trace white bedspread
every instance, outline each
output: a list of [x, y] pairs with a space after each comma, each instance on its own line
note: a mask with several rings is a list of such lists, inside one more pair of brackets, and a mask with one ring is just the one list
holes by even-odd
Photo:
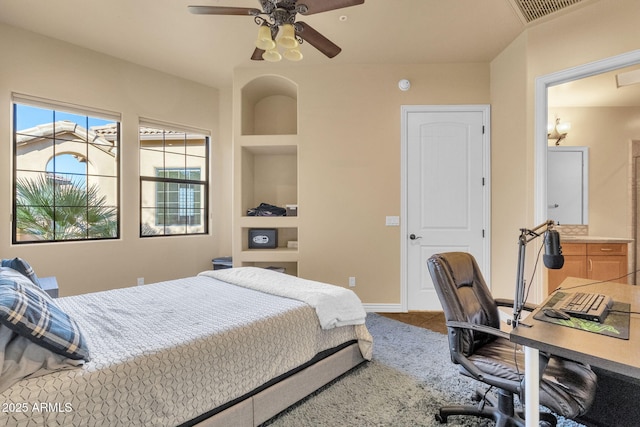
[[216, 278], [225, 282], [271, 294], [298, 300], [306, 303], [315, 309], [322, 329], [329, 329], [339, 326], [365, 324], [366, 313], [359, 298], [353, 291], [334, 285], [300, 278], [266, 269], [254, 267], [241, 267], [236, 268], [202, 272], [200, 275]]

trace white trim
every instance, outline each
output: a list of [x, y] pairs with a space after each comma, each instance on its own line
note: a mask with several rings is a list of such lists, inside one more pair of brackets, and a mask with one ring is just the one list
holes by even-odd
[[[485, 233], [484, 244], [483, 248], [485, 255], [481, 268], [486, 278], [491, 278], [491, 146], [490, 105], [485, 104], [477, 105], [401, 105], [401, 225], [400, 229], [401, 259], [401, 312], [408, 312], [407, 250], [408, 240], [407, 220], [408, 216], [407, 207], [407, 184], [407, 131], [408, 113], [417, 111], [438, 112], [482, 112], [484, 131], [483, 138], [483, 174], [485, 179], [484, 204], [485, 208], [483, 221]], [[490, 288], [490, 280], [487, 281]]]
[[93, 107], [89, 107], [61, 101], [51, 100], [34, 96], [23, 94], [13, 92], [11, 96], [12, 102], [29, 106], [59, 111], [102, 119], [116, 121], [120, 122], [122, 116], [120, 113]]
[[[548, 105], [548, 96], [547, 91], [549, 87], [607, 72], [640, 63], [640, 50], [635, 50], [623, 54], [588, 63], [549, 74], [537, 77], [535, 81], [534, 132], [534, 158], [535, 163], [534, 194], [534, 224], [542, 223], [547, 220], [546, 213], [547, 196], [546, 191], [547, 178], [546, 174], [547, 166], [547, 159], [546, 154], [548, 143], [547, 137]], [[536, 283], [532, 284], [534, 301], [542, 301], [543, 295], [542, 274], [539, 274]]]
[[[207, 130], [195, 127], [184, 125], [153, 119], [142, 117], [138, 117], [138, 123], [139, 127], [144, 127], [155, 128], [182, 133], [191, 134], [195, 134], [198, 136], [211, 136], [211, 132]], [[145, 137], [140, 139], [146, 139]]]
[[407, 310], [402, 308], [402, 304], [392, 304], [381, 303], [377, 304], [362, 304], [366, 312], [385, 312], [392, 313], [407, 312]]

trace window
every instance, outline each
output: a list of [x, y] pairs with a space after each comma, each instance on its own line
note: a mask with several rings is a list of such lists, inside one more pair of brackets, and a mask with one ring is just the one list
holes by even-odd
[[140, 152], [141, 237], [201, 234], [207, 233], [208, 205], [207, 201], [208, 189], [208, 153], [209, 137], [201, 133], [182, 130], [169, 129], [165, 126], [142, 123], [139, 128]]
[[[168, 225], [172, 226], [189, 223], [193, 225], [201, 225], [201, 221], [200, 210], [202, 197], [200, 185], [188, 184], [180, 184], [177, 182], [163, 183], [159, 182], [156, 185], [156, 225]], [[192, 169], [157, 169], [156, 174], [157, 177], [165, 177], [177, 181], [200, 181], [201, 172], [200, 168], [194, 168]]]
[[30, 98], [24, 98], [14, 95], [13, 112], [14, 167], [13, 216], [13, 243], [34, 243], [119, 238], [119, 159], [120, 125], [118, 116], [112, 113], [102, 113], [66, 105], [55, 105]]

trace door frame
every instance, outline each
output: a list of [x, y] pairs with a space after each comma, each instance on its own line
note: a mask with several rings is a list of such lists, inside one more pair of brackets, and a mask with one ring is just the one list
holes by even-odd
[[[622, 68], [640, 63], [640, 49], [613, 56], [537, 77], [535, 81], [534, 112], [534, 174], [534, 223], [538, 224], [546, 220], [547, 214], [547, 155], [548, 140], [547, 136], [548, 110], [548, 88], [557, 85]], [[531, 293], [533, 301], [542, 302], [545, 296], [545, 284], [543, 280], [543, 274], [537, 274], [538, 279], [532, 283]], [[632, 222], [628, 225], [633, 226]]]
[[[490, 143], [491, 139], [490, 114], [490, 105], [486, 104], [472, 105], [401, 105], [401, 213], [400, 230], [401, 236], [400, 240], [401, 248], [401, 298], [400, 309], [403, 313], [408, 311], [408, 259], [407, 255], [409, 242], [407, 225], [408, 213], [407, 203], [408, 199], [408, 134], [407, 130], [408, 114], [412, 112], [425, 112], [429, 113], [444, 112], [482, 112], [484, 131], [483, 138], [483, 154], [484, 188], [483, 201], [484, 205], [483, 220], [483, 227], [485, 231], [485, 236], [483, 244], [483, 249], [486, 255], [484, 261], [480, 267], [486, 280], [490, 278], [491, 254], [491, 158]], [[491, 288], [489, 279], [486, 284]]]

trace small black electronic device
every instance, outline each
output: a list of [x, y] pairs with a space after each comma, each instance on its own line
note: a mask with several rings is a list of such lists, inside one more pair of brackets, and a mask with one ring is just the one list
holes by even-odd
[[555, 309], [551, 308], [546, 308], [542, 310], [544, 314], [549, 317], [554, 318], [565, 320], [569, 320], [570, 316], [566, 313], [560, 310]]
[[544, 241], [545, 253], [543, 256], [543, 261], [545, 266], [550, 269], [561, 269], [564, 264], [564, 257], [562, 254], [562, 250], [560, 242], [560, 237], [558, 231], [549, 229], [544, 232]]
[[249, 229], [248, 236], [248, 247], [251, 249], [275, 249], [278, 245], [278, 229]]

